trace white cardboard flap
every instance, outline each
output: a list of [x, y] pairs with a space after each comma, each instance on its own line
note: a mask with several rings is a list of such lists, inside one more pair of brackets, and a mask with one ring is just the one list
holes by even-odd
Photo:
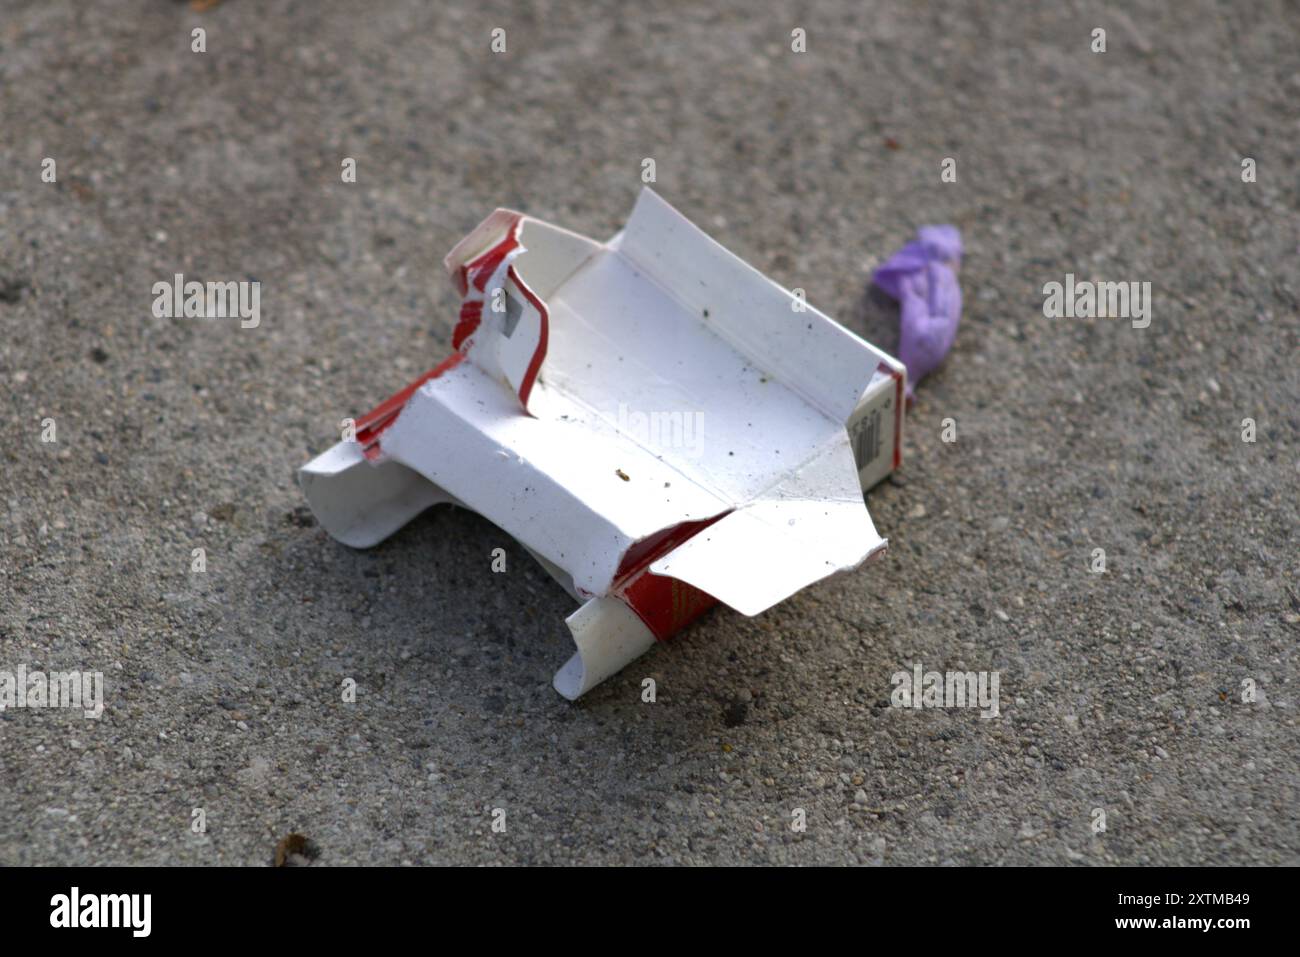
[[642, 191], [626, 227], [612, 244], [685, 306], [686, 311], [732, 345], [735, 349], [839, 423], [847, 422], [880, 364], [896, 362], [725, 249], [648, 188]]
[[754, 501], [737, 508], [651, 565], [651, 573], [673, 577], [689, 583], [743, 614], [754, 616], [810, 584], [837, 572], [850, 570], [887, 545], [876, 531], [863, 502], [852, 451], [846, 435], [832, 442], [817, 456]]

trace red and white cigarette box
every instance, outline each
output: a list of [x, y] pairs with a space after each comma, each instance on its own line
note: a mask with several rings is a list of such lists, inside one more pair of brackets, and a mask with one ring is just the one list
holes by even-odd
[[357, 421], [356, 438], [339, 443], [300, 469], [301, 486], [324, 529], [353, 548], [374, 546], [430, 506], [447, 502], [478, 512], [517, 539], [582, 604], [567, 620], [578, 650], [553, 678], [556, 691], [573, 700], [719, 603], [754, 616], [815, 581], [856, 567], [887, 547], [871, 521], [862, 493], [900, 464], [905, 369], [902, 363], [866, 342], [728, 252], [647, 188], [622, 231], [603, 244], [511, 210], [497, 209], [452, 250], [444, 262], [464, 301], [449, 358]]

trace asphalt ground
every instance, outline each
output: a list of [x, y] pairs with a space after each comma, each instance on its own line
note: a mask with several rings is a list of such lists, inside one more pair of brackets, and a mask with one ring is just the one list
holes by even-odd
[[[298, 859], [321, 865], [415, 863], [1297, 864], [1297, 724], [1300, 210], [1297, 3], [943, 3], [675, 4], [224, 2], [203, 13], [176, 2], [85, 3], [3, 0], [0, 56], [0, 669], [103, 672], [103, 716], [11, 707], [0, 714], [0, 864], [271, 864], [279, 839], [301, 833]], [[902, 472], [867, 498], [890, 552], [881, 562], [815, 586], [752, 620], [722, 608], [572, 705], [549, 686], [572, 646], [562, 621], [574, 604], [510, 538], [476, 514], [436, 508], [369, 552], [337, 545], [305, 513], [294, 470], [334, 440], [340, 418], [361, 413], [447, 354], [458, 303], [440, 257], [491, 209], [506, 205], [602, 239], [622, 225], [648, 157], [661, 195], [748, 261], [884, 348], [896, 343], [894, 306], [866, 291], [871, 269], [928, 222], [953, 222], [963, 231], [965, 315], [948, 363], [922, 385], [908, 420]], [[261, 323], [154, 317], [152, 285], [179, 272], [188, 279], [260, 282]], [[999, 717], [964, 708], [891, 708], [891, 675], [917, 666], [1000, 675]], [[1065, 278], [1152, 283], [1151, 322], [1045, 318], [1043, 286]], [[496, 547], [507, 549], [509, 574], [490, 571]], [[341, 182], [343, 158], [356, 159], [356, 183]]]

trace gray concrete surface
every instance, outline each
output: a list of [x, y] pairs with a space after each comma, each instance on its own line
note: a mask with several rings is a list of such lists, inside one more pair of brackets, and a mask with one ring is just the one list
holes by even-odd
[[[204, 13], [174, 2], [86, 3], [4, 0], [0, 51], [0, 668], [102, 670], [109, 685], [100, 721], [52, 710], [0, 713], [0, 864], [266, 864], [285, 833], [306, 834], [321, 864], [478, 863], [1278, 864], [1298, 862], [1297, 760], [1300, 204], [1300, 65], [1296, 3], [811, 3], [790, 14], [775, 4], [496, 4], [225, 2]], [[660, 193], [758, 267], [888, 348], [893, 313], [864, 290], [870, 268], [927, 221], [953, 221], [964, 230], [966, 315], [949, 364], [922, 387], [909, 421], [903, 474], [868, 497], [891, 551], [883, 562], [811, 589], [754, 620], [722, 609], [573, 706], [550, 690], [550, 675], [569, 653], [567, 597], [502, 533], [476, 515], [436, 509], [372, 552], [350, 552], [303, 518], [293, 470], [332, 441], [338, 420], [366, 409], [446, 354], [457, 303], [439, 260], [491, 208], [507, 204], [595, 236], [610, 235], [631, 209], [644, 157], [656, 159]], [[153, 317], [151, 285], [179, 271], [189, 278], [262, 282], [262, 325]], [[1043, 318], [1043, 284], [1065, 276], [1153, 283], [1152, 325]], [[999, 671], [1002, 714], [890, 708], [891, 675], [912, 667]], [[506, 547], [511, 573], [492, 575], [488, 556]], [[488, 53], [491, 28], [507, 29], [507, 53]], [[340, 182], [342, 157], [357, 158], [358, 183]], [[807, 29], [808, 53], [789, 52], [792, 28]], [[957, 159], [958, 182], [940, 183], [942, 158]], [[207, 28], [207, 53], [189, 50], [195, 25]], [[360, 684], [355, 706], [340, 701], [344, 677]], [[658, 703], [639, 700], [645, 676], [657, 679]], [[1092, 28], [1107, 29], [1107, 52], [1090, 52]], [[42, 158], [57, 159], [57, 183], [41, 182]], [[1106, 549], [1106, 573], [1089, 573], [1093, 548]], [[1257, 160], [1257, 182], [1241, 182], [1242, 157]], [[191, 549], [203, 547], [209, 569], [191, 574]], [[506, 833], [491, 832], [491, 808], [506, 809]], [[1258, 422], [1257, 442], [1240, 440], [1244, 417]]]

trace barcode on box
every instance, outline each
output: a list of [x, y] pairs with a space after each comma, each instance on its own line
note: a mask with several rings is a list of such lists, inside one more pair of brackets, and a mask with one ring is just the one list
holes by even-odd
[[881, 409], [875, 409], [859, 418], [853, 426], [850, 436], [857, 468], [861, 472], [874, 462], [880, 453], [882, 445], [881, 438]]

